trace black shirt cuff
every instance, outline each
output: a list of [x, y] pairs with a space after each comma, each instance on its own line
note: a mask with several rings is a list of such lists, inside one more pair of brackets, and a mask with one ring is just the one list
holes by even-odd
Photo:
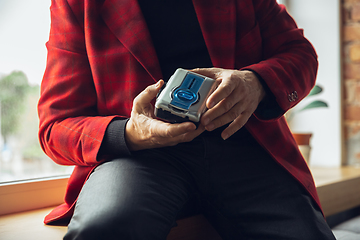
[[104, 159], [105, 158], [123, 156], [127, 156], [131, 155], [131, 153], [127, 146], [125, 138], [125, 130], [126, 124], [129, 119], [114, 119], [108, 126], [105, 133], [98, 155], [98, 160]]

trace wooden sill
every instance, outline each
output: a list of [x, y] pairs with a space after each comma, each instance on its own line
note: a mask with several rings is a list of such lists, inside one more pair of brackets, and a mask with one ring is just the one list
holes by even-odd
[[[347, 210], [360, 205], [360, 191], [358, 191], [360, 184], [360, 168], [347, 167], [335, 168], [318, 168], [311, 168], [325, 215], [328, 216]], [[45, 226], [43, 223], [43, 218], [52, 208], [45, 208], [36, 210], [14, 214], [0, 216], [0, 235], [2, 240], [14, 240], [25, 239], [29, 240], [62, 239], [67, 230], [66, 227]], [[202, 215], [199, 215], [184, 219], [178, 221], [178, 227], [174, 227], [166, 240], [196, 240], [200, 239], [215, 240], [222, 240], [216, 232]]]
[[332, 168], [328, 168], [312, 167], [311, 169], [315, 182], [320, 200], [325, 216], [330, 216], [334, 214], [339, 213], [351, 209], [355, 207], [360, 206], [360, 191], [358, 190], [360, 185], [360, 168], [353, 167], [347, 166], [339, 168], [336, 167]]
[[[45, 208], [43, 209], [34, 210], [26, 212], [0, 216], [0, 239], [3, 240], [53, 240], [62, 239], [66, 232], [68, 227], [60, 226], [45, 226], [43, 223], [43, 219], [46, 214], [50, 212], [52, 208]], [[167, 239], [168, 240], [198, 240], [202, 239], [211, 240], [222, 240], [217, 233], [203, 215], [197, 215], [192, 217], [177, 221], [178, 226], [172, 229]]]
[[53, 206], [62, 204], [63, 202], [65, 192], [68, 179], [68, 176], [64, 176], [62, 177], [58, 177], [42, 179], [36, 179], [27, 181], [23, 181], [12, 183], [4, 183], [0, 184], [0, 216], [14, 213], [21, 212]]
[[67, 231], [67, 227], [47, 226], [43, 225], [43, 220], [44, 216], [50, 212], [52, 208], [46, 208], [35, 210], [2, 216], [0, 218], [0, 239], [5, 240], [61, 240]]

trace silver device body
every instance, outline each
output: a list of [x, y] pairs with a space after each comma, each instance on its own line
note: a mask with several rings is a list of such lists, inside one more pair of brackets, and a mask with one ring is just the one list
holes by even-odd
[[155, 115], [159, 118], [172, 122], [180, 122], [191, 121], [195, 123], [198, 123], [202, 114], [206, 111], [206, 100], [216, 87], [215, 80], [180, 68], [175, 71], [175, 72], [170, 78], [165, 87], [157, 97], [155, 105]]

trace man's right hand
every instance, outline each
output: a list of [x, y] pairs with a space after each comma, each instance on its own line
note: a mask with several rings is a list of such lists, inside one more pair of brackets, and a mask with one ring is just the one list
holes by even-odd
[[196, 129], [195, 123], [187, 122], [176, 124], [167, 123], [157, 119], [154, 114], [154, 109], [151, 102], [160, 90], [165, 81], [161, 80], [157, 83], [149, 86], [134, 99], [130, 120], [126, 123], [125, 136], [128, 147], [131, 151], [169, 146], [173, 146], [182, 142], [189, 142], [199, 135], [206, 129], [201, 125]]

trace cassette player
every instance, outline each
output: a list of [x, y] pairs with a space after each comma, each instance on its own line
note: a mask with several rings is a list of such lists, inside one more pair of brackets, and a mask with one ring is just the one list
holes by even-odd
[[180, 68], [175, 71], [175, 72], [170, 78], [166, 85], [156, 98], [155, 109], [155, 116], [161, 119], [174, 123], [178, 123], [188, 121], [194, 122], [196, 124], [200, 121], [200, 117], [206, 110], [206, 100], [216, 87], [215, 80]]

